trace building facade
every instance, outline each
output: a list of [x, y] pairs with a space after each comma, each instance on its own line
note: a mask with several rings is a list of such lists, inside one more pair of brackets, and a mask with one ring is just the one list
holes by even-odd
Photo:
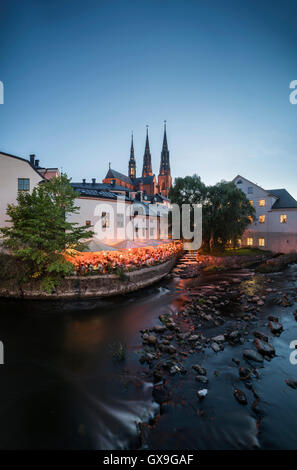
[[288, 193], [286, 189], [276, 189], [266, 190], [254, 183], [239, 175], [233, 181], [237, 187], [243, 191], [256, 211], [255, 219], [245, 231], [240, 242], [242, 246], [247, 246], [256, 247], [272, 251], [276, 253], [284, 253], [297, 252], [297, 201]]

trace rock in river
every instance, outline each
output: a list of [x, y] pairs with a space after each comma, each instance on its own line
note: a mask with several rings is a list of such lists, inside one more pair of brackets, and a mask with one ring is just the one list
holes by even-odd
[[239, 375], [242, 380], [246, 380], [250, 378], [252, 374], [252, 371], [248, 368], [244, 367], [240, 367], [239, 370]]
[[245, 359], [251, 360], [257, 362], [263, 362], [263, 359], [261, 355], [256, 351], [252, 349], [247, 349], [243, 351], [243, 355]]
[[239, 403], [245, 405], [247, 404], [247, 399], [245, 393], [240, 390], [236, 388], [235, 390], [234, 388], [234, 396]]
[[222, 349], [222, 345], [221, 347], [218, 343], [214, 342], [212, 344], [211, 342], [211, 347], [213, 350], [213, 351], [217, 353], [218, 352]]
[[206, 389], [202, 389], [198, 391], [197, 394], [199, 399], [201, 400], [206, 397], [207, 393], [208, 395], [208, 390]]
[[270, 356], [270, 357], [275, 355], [275, 351], [272, 345], [257, 338], [256, 339], [255, 337], [254, 342], [257, 348], [258, 352], [264, 356]]
[[290, 379], [288, 379], [285, 381], [287, 385], [294, 389], [297, 389], [297, 382]]
[[278, 322], [270, 321], [268, 326], [269, 326], [270, 329], [273, 334], [277, 334], [281, 333], [281, 332], [283, 329], [282, 325]]
[[205, 376], [207, 372], [205, 368], [200, 365], [196, 364], [191, 366], [193, 367], [192, 368], [197, 372], [198, 372], [199, 375], [201, 375]]
[[207, 384], [208, 382], [208, 380], [206, 376], [202, 375], [198, 375], [197, 377], [196, 375], [196, 380], [201, 383], [203, 384]]

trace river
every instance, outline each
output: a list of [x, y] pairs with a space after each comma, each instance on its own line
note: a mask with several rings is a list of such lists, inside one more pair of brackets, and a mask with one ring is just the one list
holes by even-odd
[[[209, 349], [203, 353], [203, 362], [211, 378], [208, 386], [209, 394], [203, 402], [199, 402], [196, 393], [199, 384], [194, 385], [190, 374], [175, 379], [171, 400], [163, 414], [159, 415], [159, 406], [152, 399], [152, 384], [148, 379], [146, 366], [140, 364], [139, 360], [142, 343], [140, 330], [159, 324], [159, 314], [170, 313], [177, 315], [193, 289], [207, 286], [236, 275], [244, 282], [252, 276], [252, 282], [260, 286], [262, 277], [243, 270], [235, 274], [205, 275], [195, 279], [168, 279], [142, 291], [112, 300], [100, 301], [48, 303], [44, 302], [0, 301], [0, 339], [4, 345], [4, 365], [0, 365], [0, 449], [137, 449], [140, 445], [137, 423], [150, 422], [145, 448], [160, 449], [241, 449], [260, 448], [271, 449], [297, 448], [296, 432], [297, 392], [286, 385], [286, 378], [297, 379], [297, 366], [290, 363], [290, 342], [297, 338], [297, 324], [292, 314], [297, 305], [285, 308], [275, 305], [272, 298], [268, 299], [255, 327], [265, 327], [267, 314], [278, 314], [285, 331], [271, 341], [276, 350], [276, 357], [259, 368], [260, 375], [256, 382], [256, 390], [260, 397], [259, 409], [255, 411], [249, 406], [242, 406], [233, 398], [233, 388], [240, 380], [231, 358], [240, 356], [243, 345], [234, 347], [227, 345], [223, 352], [216, 353]], [[283, 273], [270, 275], [279, 293], [297, 287], [297, 265], [290, 267]], [[197, 358], [192, 356], [184, 362], [190, 368]]]

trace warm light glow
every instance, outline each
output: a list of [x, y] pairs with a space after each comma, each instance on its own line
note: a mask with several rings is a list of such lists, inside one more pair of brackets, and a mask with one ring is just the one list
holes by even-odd
[[261, 207], [265, 207], [266, 203], [265, 199], [261, 199], [263, 200], [259, 200], [259, 206]]
[[252, 246], [253, 244], [253, 238], [247, 238], [247, 244], [248, 246]]
[[170, 242], [155, 246], [149, 246], [137, 248], [132, 248], [121, 251], [78, 252], [74, 250], [69, 251], [63, 256], [73, 264], [77, 273], [81, 275], [90, 274], [110, 274], [114, 272], [116, 273], [119, 268], [129, 271], [146, 266], [150, 266], [164, 262], [170, 258], [183, 250], [183, 243], [179, 241]]
[[259, 218], [259, 223], [265, 223], [265, 215], [260, 215]]
[[265, 239], [263, 238], [259, 238], [259, 245], [260, 247], [264, 247], [265, 245]]
[[287, 215], [285, 214], [281, 214], [280, 217], [280, 223], [284, 224], [282, 223], [287, 223]]

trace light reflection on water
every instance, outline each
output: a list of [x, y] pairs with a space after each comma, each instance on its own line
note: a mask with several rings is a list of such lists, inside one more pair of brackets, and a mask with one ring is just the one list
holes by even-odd
[[[117, 449], [138, 448], [137, 422], [150, 420], [160, 408], [152, 401], [151, 384], [144, 373], [145, 368], [139, 364], [138, 350], [141, 344], [139, 330], [153, 326], [160, 314], [170, 312], [176, 315], [191, 294], [203, 287], [205, 293], [231, 278], [242, 278], [242, 290], [249, 295], [258, 295], [262, 288], [260, 276], [249, 279], [251, 271], [244, 271], [233, 274], [210, 275], [192, 280], [168, 280], [133, 295], [97, 303], [63, 304], [63, 310], [49, 308], [49, 304], [25, 304], [18, 302], [0, 302], [0, 336], [5, 345], [6, 363], [0, 370], [0, 448], [94, 448]], [[209, 350], [201, 357], [188, 358], [185, 362], [186, 369], [191, 370], [191, 360], [202, 363], [207, 367], [209, 379], [209, 395], [202, 405], [196, 399], [197, 385], [190, 374], [173, 381], [172, 401], [150, 434], [149, 447], [154, 448], [207, 448], [291, 448], [296, 446], [294, 414], [297, 392], [288, 388], [284, 381], [289, 376], [296, 379], [296, 370], [288, 361], [288, 345], [292, 339], [297, 339], [296, 323], [291, 314], [292, 309], [284, 309], [268, 303], [269, 314], [280, 314], [285, 330], [281, 336], [272, 340], [278, 355], [261, 370], [261, 378], [255, 385], [261, 398], [259, 416], [248, 407], [241, 407], [233, 398], [233, 385], [241, 386], [236, 369], [232, 363], [232, 357], [241, 355], [241, 346], [234, 348], [227, 346], [224, 353], [216, 354]], [[274, 277], [278, 290], [296, 281], [296, 267], [290, 267], [285, 274]], [[111, 344], [123, 342], [127, 347], [125, 360], [118, 362], [112, 355]], [[219, 369], [218, 377], [213, 375]]]

